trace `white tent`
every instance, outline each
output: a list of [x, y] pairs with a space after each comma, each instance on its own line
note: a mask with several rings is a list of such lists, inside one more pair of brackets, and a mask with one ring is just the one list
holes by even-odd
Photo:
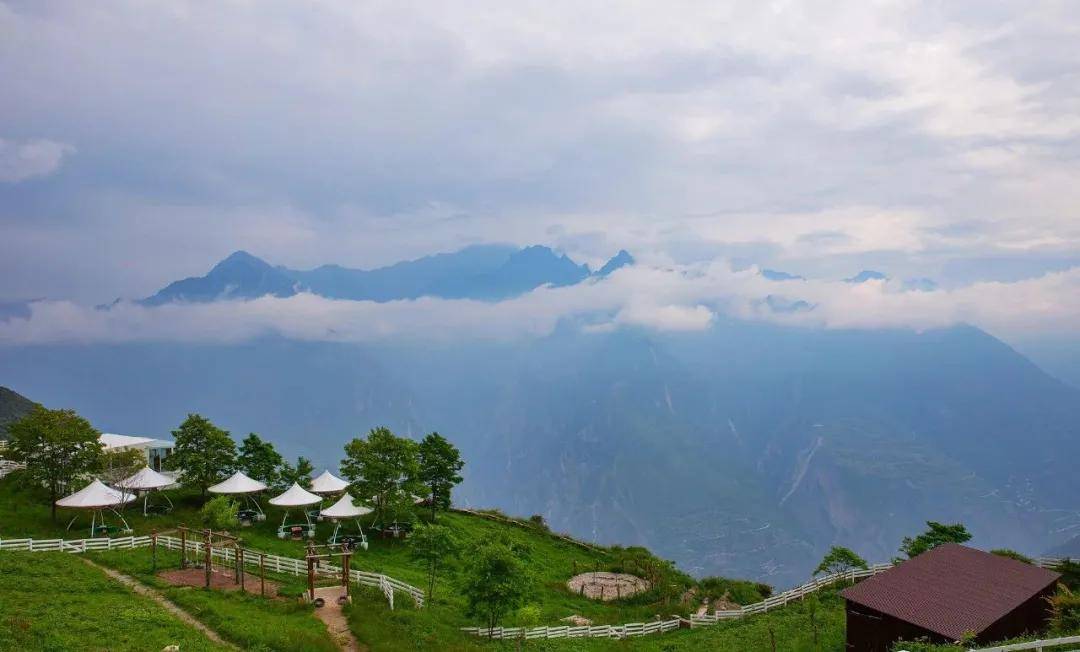
[[311, 484], [310, 491], [317, 494], [332, 494], [342, 492], [349, 486], [348, 482], [331, 474], [327, 469], [322, 474], [312, 480]]
[[265, 490], [268, 486], [263, 483], [252, 479], [238, 470], [231, 476], [222, 482], [208, 488], [207, 491], [211, 493], [229, 495], [245, 495], [250, 503], [254, 508], [255, 517], [259, 520], [265, 520], [265, 515], [261, 507], [252, 494]]
[[294, 482], [290, 488], [280, 495], [270, 499], [269, 502], [273, 505], [287, 507], [294, 507], [305, 506], [319, 503], [322, 499], [321, 497], [308, 491], [301, 487], [298, 483]]
[[[290, 488], [280, 495], [269, 500], [272, 505], [286, 507], [281, 526], [278, 531], [278, 536], [283, 539], [289, 534], [293, 527], [304, 527], [297, 525], [287, 525], [287, 521], [290, 507], [302, 507], [317, 504], [323, 501], [321, 497], [302, 488], [298, 483], [294, 482]], [[314, 527], [306, 510], [304, 510], [306, 526], [304, 529], [309, 539], [314, 536]]]
[[[148, 512], [148, 499], [151, 492], [155, 489], [159, 490], [175, 484], [175, 480], [161, 474], [147, 466], [132, 476], [117, 483], [122, 489], [132, 491], [145, 491], [144, 498], [144, 517]], [[172, 510], [173, 504], [166, 494], [160, 494], [168, 503], [168, 511]]]
[[373, 509], [363, 505], [356, 505], [350, 495], [345, 494], [331, 507], [321, 510], [321, 516], [328, 518], [355, 518], [372, 513]]
[[359, 517], [373, 512], [372, 508], [362, 505], [355, 505], [352, 498], [347, 492], [331, 507], [321, 510], [321, 516], [335, 521], [335, 529], [329, 540], [330, 544], [337, 544], [341, 527], [340, 519], [354, 519], [360, 538], [360, 545], [366, 550], [368, 546], [367, 541], [359, 521]]
[[[88, 510], [92, 512], [91, 536], [95, 535], [99, 520], [104, 527], [103, 511], [107, 509], [114, 512], [124, 524], [126, 531], [131, 529], [116, 508], [130, 502], [136, 498], [133, 494], [114, 489], [95, 479], [92, 483], [75, 493], [56, 501], [57, 506], [67, 508]], [[68, 523], [69, 530], [77, 516]]]

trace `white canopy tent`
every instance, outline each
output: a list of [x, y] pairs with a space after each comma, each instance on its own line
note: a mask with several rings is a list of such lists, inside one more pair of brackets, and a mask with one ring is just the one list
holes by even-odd
[[344, 491], [350, 484], [346, 480], [336, 477], [326, 469], [322, 474], [312, 480], [310, 490], [313, 493], [323, 495], [339, 493]]
[[[278, 535], [281, 539], [287, 536], [293, 527], [305, 527], [298, 525], [287, 525], [289, 508], [309, 506], [322, 502], [322, 497], [304, 489], [295, 481], [290, 488], [280, 495], [270, 499], [270, 504], [286, 508], [281, 525], [278, 530]], [[305, 509], [306, 533], [309, 538], [314, 536], [314, 526]]]
[[208, 488], [207, 492], [224, 495], [240, 495], [245, 496], [254, 509], [252, 511], [258, 520], [265, 520], [265, 515], [259, 503], [255, 499], [253, 494], [266, 490], [267, 485], [249, 477], [239, 470], [222, 482]]
[[[132, 476], [117, 483], [118, 487], [126, 491], [136, 492], [141, 491], [145, 492], [143, 511], [145, 517], [148, 513], [148, 499], [152, 491], [159, 490], [175, 484], [175, 480], [161, 474], [147, 466]], [[168, 504], [168, 511], [173, 510], [173, 505], [168, 496], [158, 491]]]
[[372, 513], [373, 509], [366, 506], [354, 504], [352, 497], [346, 493], [331, 507], [321, 510], [321, 516], [335, 521], [335, 529], [329, 540], [329, 544], [337, 544], [341, 527], [341, 519], [354, 519], [359, 534], [360, 544], [366, 551], [368, 547], [368, 542], [359, 521], [359, 517]]
[[[95, 536], [97, 529], [105, 526], [103, 511], [107, 510], [111, 511], [118, 516], [124, 525], [125, 531], [131, 531], [129, 526], [117, 508], [136, 499], [133, 494], [117, 490], [107, 486], [98, 479], [94, 479], [92, 483], [72, 494], [56, 501], [56, 506], [65, 508], [87, 510], [92, 512], [91, 537]], [[72, 518], [67, 527], [69, 529], [78, 516]]]

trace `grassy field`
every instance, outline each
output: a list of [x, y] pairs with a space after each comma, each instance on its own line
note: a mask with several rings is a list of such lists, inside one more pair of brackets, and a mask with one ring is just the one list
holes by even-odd
[[185, 651], [218, 650], [223, 648], [211, 642], [201, 633], [182, 622], [149, 598], [140, 596], [73, 556], [65, 553], [0, 553], [0, 650], [130, 650], [134, 651], [157, 650], [176, 643]]

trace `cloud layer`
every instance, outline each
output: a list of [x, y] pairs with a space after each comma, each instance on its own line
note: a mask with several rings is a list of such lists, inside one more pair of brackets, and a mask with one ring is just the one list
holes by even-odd
[[[170, 304], [151, 308], [123, 301], [106, 310], [89, 308], [68, 302], [43, 301], [30, 304], [30, 317], [0, 320], [0, 344], [25, 345], [65, 342], [172, 341], [195, 342], [237, 342], [269, 334], [298, 339], [352, 342], [410, 339], [434, 340], [517, 339], [547, 336], [561, 323], [588, 333], [630, 326], [662, 331], [703, 330], [719, 317], [765, 321], [803, 327], [932, 329], [967, 322], [1004, 336], [1020, 333], [1068, 334], [1080, 323], [1080, 268], [1014, 283], [979, 283], [952, 290], [913, 291], [890, 279], [856, 284], [839, 281], [768, 281], [755, 268], [738, 271], [715, 263], [673, 268], [624, 267], [606, 279], [560, 288], [541, 287], [521, 297], [496, 303], [428, 298], [381, 303], [327, 299], [306, 293], [292, 297], [194, 304]], [[796, 301], [807, 302], [800, 309], [789, 309]]]
[[22, 143], [11, 142], [0, 138], [0, 182], [15, 183], [36, 177], [42, 177], [53, 173], [59, 168], [65, 156], [75, 152], [72, 146], [47, 140], [34, 140]]
[[[687, 268], [716, 259], [776, 268], [815, 278], [840, 278], [870, 267], [899, 278], [932, 277], [950, 291], [932, 298], [962, 301], [972, 287], [996, 293], [1080, 264], [1080, 16], [1071, 3], [1002, 1], [831, 3], [812, 2], [620, 3], [566, 2], [445, 4], [411, 2], [155, 3], [0, 0], [0, 132], [4, 138], [0, 189], [0, 301], [42, 296], [90, 304], [149, 294], [168, 282], [204, 270], [233, 250], [244, 249], [293, 268], [332, 262], [366, 268], [483, 241], [552, 245], [594, 264], [624, 247], [650, 266]], [[677, 304], [664, 321], [700, 324], [706, 315], [695, 304]], [[18, 153], [45, 135], [54, 140], [29, 155]], [[890, 310], [900, 300], [885, 292], [879, 309]], [[641, 313], [628, 302], [624, 318]]]

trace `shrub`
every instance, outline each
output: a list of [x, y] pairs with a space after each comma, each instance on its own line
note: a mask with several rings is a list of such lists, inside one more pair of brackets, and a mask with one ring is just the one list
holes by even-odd
[[736, 580], [720, 577], [705, 577], [698, 583], [702, 596], [707, 598], [712, 602], [722, 598], [729, 600], [740, 605], [749, 605], [765, 599], [771, 595], [772, 587], [760, 583], [743, 580]]
[[223, 530], [235, 526], [238, 521], [238, 506], [235, 500], [227, 496], [217, 496], [206, 503], [199, 512], [204, 524], [211, 529]]
[[1080, 630], [1080, 596], [1065, 590], [1052, 598], [1053, 612], [1053, 628], [1062, 634], [1073, 633]]
[[994, 549], [990, 551], [993, 554], [1030, 564], [1034, 563], [1032, 559], [1014, 550], [1008, 549]]
[[529, 517], [529, 523], [538, 529], [544, 531], [549, 531], [549, 528], [542, 514], [535, 514]]
[[1065, 558], [1059, 564], [1052, 569], [1061, 574], [1060, 582], [1074, 592], [1080, 591], [1080, 561]]

